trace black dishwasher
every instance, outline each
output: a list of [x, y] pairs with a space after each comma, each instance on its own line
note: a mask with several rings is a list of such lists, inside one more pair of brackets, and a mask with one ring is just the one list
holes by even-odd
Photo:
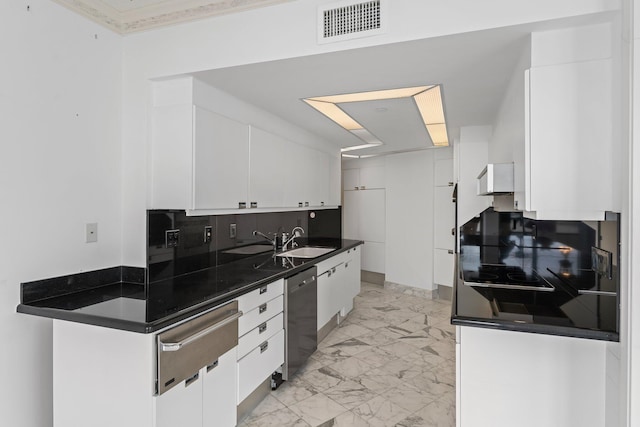
[[317, 270], [315, 266], [285, 280], [284, 305], [286, 341], [285, 356], [285, 363], [283, 369], [283, 379], [288, 381], [316, 350], [317, 346]]

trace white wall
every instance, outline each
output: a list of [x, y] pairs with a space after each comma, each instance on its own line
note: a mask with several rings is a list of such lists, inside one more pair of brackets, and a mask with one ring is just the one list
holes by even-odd
[[458, 225], [461, 226], [482, 212], [493, 203], [491, 197], [477, 195], [477, 177], [488, 163], [489, 143], [492, 132], [492, 126], [468, 126], [460, 128], [460, 140], [455, 143], [454, 170], [457, 170], [457, 205]]
[[[0, 99], [0, 156], [2, 163], [0, 170], [0, 222], [3, 226], [3, 243], [0, 250], [0, 334], [4, 343], [0, 355], [0, 372], [4, 385], [0, 390], [0, 424], [8, 426], [40, 427], [52, 424], [51, 320], [15, 313], [20, 299], [19, 283], [121, 264], [121, 125], [120, 121], [121, 91], [121, 38], [50, 1], [1, 1], [0, 6], [0, 50], [2, 57]], [[85, 226], [87, 222], [98, 222], [98, 243], [85, 244]]]

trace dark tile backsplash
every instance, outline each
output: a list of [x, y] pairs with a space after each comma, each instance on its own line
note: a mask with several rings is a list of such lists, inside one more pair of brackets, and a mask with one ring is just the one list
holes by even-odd
[[[253, 254], [228, 253], [230, 249], [253, 245], [260, 243], [269, 244], [262, 237], [253, 235], [254, 229], [270, 236], [274, 233], [290, 232], [294, 227], [301, 226], [305, 231], [304, 239], [320, 244], [324, 239], [341, 239], [341, 208], [321, 210], [296, 211], [269, 213], [250, 213], [234, 215], [189, 216], [183, 211], [161, 210], [148, 210], [148, 250], [147, 269], [149, 283], [228, 263]], [[177, 247], [166, 247], [166, 230], [180, 230]], [[205, 242], [205, 230], [208, 226], [212, 227], [213, 235], [210, 243]]]
[[144, 285], [145, 281], [145, 269], [136, 267], [119, 266], [115, 267], [51, 278], [21, 284], [21, 303], [27, 304], [46, 299], [54, 298], [90, 289], [125, 283], [137, 285]]

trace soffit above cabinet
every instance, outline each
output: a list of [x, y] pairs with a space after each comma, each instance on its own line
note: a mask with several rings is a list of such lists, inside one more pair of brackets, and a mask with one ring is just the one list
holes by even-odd
[[120, 34], [131, 33], [205, 18], [217, 15], [238, 12], [245, 10], [286, 2], [292, 0], [52, 0]]

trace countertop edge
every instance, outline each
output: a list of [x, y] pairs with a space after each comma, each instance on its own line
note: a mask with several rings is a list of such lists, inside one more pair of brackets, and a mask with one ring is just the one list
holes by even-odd
[[452, 325], [486, 328], [491, 329], [512, 331], [517, 332], [534, 333], [559, 336], [600, 340], [614, 342], [619, 342], [619, 334], [612, 332], [601, 331], [559, 326], [537, 324], [521, 323], [496, 320], [488, 320], [463, 317], [452, 315], [451, 322]]
[[342, 239], [343, 242], [348, 242], [340, 248], [326, 254], [313, 258], [313, 264], [306, 264], [281, 272], [277, 273], [216, 298], [201, 303], [185, 309], [166, 317], [153, 322], [138, 322], [69, 311], [61, 309], [42, 307], [38, 307], [20, 303], [15, 310], [19, 313], [47, 318], [68, 321], [133, 332], [146, 334], [155, 332], [194, 316], [256, 289], [265, 284], [284, 278], [292, 276], [311, 267], [311, 266], [363, 244], [365, 242], [358, 240]]

